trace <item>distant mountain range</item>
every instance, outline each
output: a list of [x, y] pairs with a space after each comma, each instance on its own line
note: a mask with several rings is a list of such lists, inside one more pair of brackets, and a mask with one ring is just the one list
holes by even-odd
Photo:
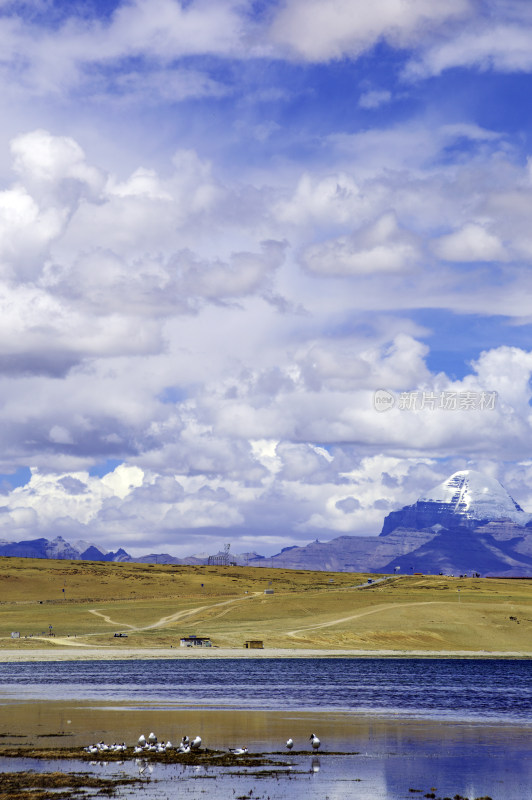
[[237, 555], [224, 551], [210, 556], [202, 554], [181, 559], [168, 554], [149, 554], [134, 558], [121, 548], [115, 552], [108, 552], [86, 542], [69, 543], [60, 536], [50, 541], [44, 538], [18, 542], [0, 541], [0, 556], [120, 562], [179, 564], [200, 564], [213, 563], [315, 570], [409, 574], [414, 571], [429, 574], [471, 574], [507, 576], [532, 576], [532, 516], [521, 509], [499, 482], [478, 472], [468, 470], [455, 473], [413, 504], [386, 515], [380, 536], [341, 536], [326, 542], [315, 541], [300, 547], [289, 547], [268, 558], [253, 552]]
[[10, 542], [0, 539], [0, 557], [12, 557], [113, 562], [155, 563], [168, 564], [182, 564], [233, 563], [241, 565], [264, 559], [256, 553], [248, 553], [237, 555], [230, 553], [220, 552], [212, 556], [204, 555], [179, 558], [166, 553], [158, 554], [148, 554], [134, 558], [121, 547], [116, 552], [108, 551], [83, 541], [72, 543], [67, 542], [63, 537], [58, 536], [52, 540], [41, 538], [16, 542]]

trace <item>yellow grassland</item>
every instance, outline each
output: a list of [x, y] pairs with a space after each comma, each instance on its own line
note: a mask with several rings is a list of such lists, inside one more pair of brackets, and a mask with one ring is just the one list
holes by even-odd
[[[211, 637], [213, 645], [222, 648], [242, 648], [246, 639], [263, 639], [265, 647], [331, 651], [464, 652], [493, 651], [532, 655], [532, 580], [480, 579], [437, 576], [389, 576], [385, 581], [367, 585], [367, 578], [375, 580], [380, 576], [246, 567], [180, 566], [0, 558], [0, 649], [23, 650], [64, 647], [146, 648], [177, 647], [181, 636], [193, 634]], [[20, 639], [10, 638], [13, 631], [20, 632]], [[127, 638], [113, 637], [118, 632], [127, 633]]]

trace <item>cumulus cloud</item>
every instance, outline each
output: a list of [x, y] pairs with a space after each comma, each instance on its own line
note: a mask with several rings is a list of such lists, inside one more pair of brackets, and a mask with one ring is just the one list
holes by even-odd
[[366, 201], [352, 176], [344, 174], [333, 175], [318, 179], [308, 174], [303, 174], [299, 180], [292, 197], [279, 201], [274, 210], [279, 221], [297, 225], [317, 223], [323, 224], [345, 224], [365, 210]]
[[42, 260], [48, 252], [49, 245], [62, 231], [65, 220], [65, 214], [61, 209], [53, 208], [42, 209], [21, 185], [0, 192], [0, 267], [4, 278], [12, 279], [18, 277], [32, 278], [42, 267]]
[[448, 261], [497, 261], [506, 259], [507, 255], [503, 246], [498, 237], [492, 234], [481, 225], [473, 223], [469, 223], [457, 231], [439, 238], [434, 245], [435, 252], [441, 258]]
[[310, 246], [303, 254], [302, 262], [312, 273], [342, 276], [349, 275], [395, 272], [411, 269], [420, 259], [420, 249], [415, 236], [399, 227], [396, 216], [393, 212], [388, 212], [370, 225], [361, 229], [349, 237], [343, 237]]
[[27, 187], [35, 191], [62, 188], [66, 182], [76, 183], [79, 192], [87, 190], [96, 194], [103, 188], [103, 176], [97, 169], [87, 164], [84, 152], [77, 142], [72, 138], [63, 136], [54, 136], [45, 130], [37, 130], [16, 137], [11, 143], [11, 149], [14, 159], [13, 168]]
[[[485, 7], [459, 0], [445, 4], [416, 0], [368, 4], [294, 0], [264, 8], [240, 2], [133, 0], [100, 17], [68, 9], [41, 24], [39, 13], [23, 16], [12, 3], [0, 20], [1, 78], [13, 116], [5, 114], [0, 147], [0, 384], [2, 388], [1, 465], [6, 474], [28, 463], [34, 469], [30, 483], [4, 494], [3, 536], [63, 535], [138, 553], [151, 549], [179, 554], [218, 549], [221, 535], [240, 549], [274, 552], [282, 546], [341, 533], [378, 533], [386, 510], [411, 502], [454, 469], [477, 465], [509, 480], [526, 507], [531, 473], [530, 356], [520, 333], [481, 343], [464, 315], [504, 315], [521, 324], [529, 317], [532, 191], [525, 141], [490, 113], [493, 130], [475, 121], [486, 117], [438, 96], [438, 108], [422, 113], [428, 90], [414, 81], [397, 89], [405, 62], [417, 80], [458, 63], [505, 69], [515, 62], [527, 68], [523, 46], [508, 33], [495, 57], [485, 55], [497, 46], [482, 23], [475, 45], [471, 25], [483, 17]], [[330, 60], [345, 78], [353, 60], [382, 42], [396, 52], [370, 83], [358, 77], [343, 84], [341, 115], [325, 103]], [[441, 407], [422, 398], [476, 396], [497, 392], [491, 408]], [[518, 29], [519, 4], [498, 3], [496, 21]], [[373, 405], [378, 388], [394, 393], [395, 408], [380, 414]], [[440, 351], [457, 347], [458, 336], [468, 346], [443, 373]], [[442, 317], [452, 332], [449, 343], [430, 335]], [[116, 468], [99, 479], [90, 468], [109, 459]], [[257, 74], [275, 77], [273, 89]]]
[[[166, 316], [197, 310], [199, 304], [238, 298], [259, 292], [272, 294], [272, 276], [284, 260], [285, 244], [271, 240], [256, 244], [258, 252], [244, 250], [229, 252], [227, 259], [203, 257], [183, 247], [175, 227], [206, 214], [221, 197], [210, 176], [210, 167], [190, 151], [177, 151], [170, 179], [163, 179], [153, 170], [139, 168], [122, 182], [89, 164], [80, 146], [73, 140], [40, 130], [14, 138], [11, 145], [18, 182], [0, 192], [0, 268], [7, 283], [0, 285], [1, 325], [4, 330], [0, 352], [0, 367], [9, 372], [63, 374], [86, 357], [161, 351], [161, 321]], [[144, 318], [140, 328], [137, 318]]]
[[[160, 462], [167, 472], [122, 465], [102, 478], [91, 477], [86, 471], [34, 472], [30, 483], [7, 494], [4, 524], [21, 535], [27, 528], [45, 534], [62, 519], [84, 540], [119, 543], [136, 553], [142, 552], [146, 529], [151, 530], [151, 544], [183, 556], [212, 543], [215, 530], [225, 530], [237, 547], [276, 550], [276, 538], [264, 538], [267, 528], [286, 530], [295, 542], [317, 533], [378, 533], [385, 512], [411, 501], [454, 469], [472, 466], [471, 454], [488, 469], [494, 452], [528, 453], [531, 443], [529, 402], [532, 365], [531, 354], [517, 348], [499, 348], [483, 353], [464, 380], [451, 382], [443, 375], [431, 375], [423, 365], [423, 348], [418, 348], [419, 368], [407, 375], [406, 369], [412, 370], [415, 342], [397, 341], [392, 349], [372, 354], [373, 373], [358, 376], [358, 392], [352, 386], [323, 382], [320, 395], [302, 394], [297, 382], [286, 384], [274, 404], [256, 407], [254, 417], [248, 417], [249, 429], [235, 429], [224, 439], [227, 417], [217, 403], [210, 406], [210, 419], [206, 418], [207, 405], [190, 405], [175, 447]], [[383, 414], [373, 409], [372, 381], [394, 379], [405, 388], [434, 394], [497, 391], [497, 402], [491, 410], [397, 408]], [[249, 442], [250, 432], [275, 431], [275, 419], [292, 420], [291, 437], [303, 434], [300, 444], [289, 439]], [[211, 460], [197, 460], [197, 471], [191, 471], [190, 454], [208, 445]], [[57, 443], [67, 444], [69, 426], [56, 427], [52, 434]], [[240, 398], [238, 407], [244, 411], [257, 402], [256, 394]], [[446, 465], [424, 455], [427, 451], [451, 459]], [[180, 470], [170, 470], [171, 460], [181, 450]], [[169, 448], [168, 429], [163, 426], [160, 446]], [[326, 449], [309, 444], [310, 435], [327, 443]], [[233, 441], [238, 434], [242, 451], [235, 457]], [[385, 446], [391, 455], [370, 455]], [[336, 445], [331, 442], [335, 432], [343, 432]], [[211, 459], [218, 447], [220, 457], [217, 462]]]
[[257, 292], [266, 282], [268, 278], [281, 264], [284, 258], [285, 245], [281, 242], [269, 241], [262, 243], [262, 255], [244, 252], [232, 254], [229, 263], [217, 262], [208, 264], [199, 262], [189, 253], [178, 254], [172, 267], [178, 272], [179, 294], [197, 296], [208, 299], [234, 298]]

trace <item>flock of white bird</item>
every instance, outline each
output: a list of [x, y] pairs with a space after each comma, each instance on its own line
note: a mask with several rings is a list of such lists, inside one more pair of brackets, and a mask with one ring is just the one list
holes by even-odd
[[[187, 754], [201, 749], [202, 738], [198, 736], [191, 740], [187, 735], [183, 736], [181, 742], [175, 746], [169, 741], [159, 741], [155, 733], [151, 732], [147, 738], [143, 733], [139, 738], [134, 750], [134, 754], [138, 755], [150, 753], [165, 753], [173, 750], [179, 753]], [[93, 755], [101, 755], [107, 753], [118, 753], [127, 751], [126, 743], [108, 745], [101, 741], [95, 744], [87, 746], [84, 750]], [[321, 744], [320, 740], [313, 732], [309, 737], [313, 753], [317, 752]], [[229, 748], [229, 751], [234, 755], [244, 755], [248, 753], [248, 747]], [[290, 752], [294, 746], [293, 738], [289, 738], [286, 742], [286, 747]]]
[[183, 736], [181, 742], [174, 747], [171, 741], [166, 741], [159, 742], [156, 735], [152, 731], [147, 738], [142, 734], [139, 738], [138, 742], [133, 751], [137, 754], [151, 752], [157, 752], [161, 753], [173, 750], [186, 754], [200, 749], [202, 741], [200, 736], [196, 736], [192, 741], [187, 735]]
[[115, 743], [111, 745], [105, 744], [102, 740], [96, 744], [85, 747], [85, 751], [93, 755], [100, 755], [104, 753], [119, 752], [127, 752], [127, 746], [123, 743], [119, 744]]
[[[143, 733], [139, 738], [137, 744], [134, 748], [135, 755], [150, 753], [150, 752], [163, 753], [173, 750], [182, 753], [189, 753], [200, 749], [202, 740], [200, 736], [197, 736], [191, 741], [188, 736], [184, 736], [178, 745], [174, 747], [171, 741], [163, 741], [159, 742], [155, 733], [151, 732], [147, 738]], [[94, 755], [106, 753], [124, 752], [128, 749], [125, 743], [108, 745], [101, 741], [94, 745], [90, 745], [83, 749], [87, 752]]]

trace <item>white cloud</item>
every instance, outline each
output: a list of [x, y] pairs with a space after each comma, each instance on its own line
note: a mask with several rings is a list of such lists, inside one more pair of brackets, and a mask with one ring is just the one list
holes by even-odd
[[[185, 554], [201, 549], [215, 550], [226, 533], [242, 549], [274, 550], [319, 534], [378, 532], [386, 509], [410, 501], [459, 465], [524, 460], [531, 449], [530, 354], [525, 349], [494, 347], [481, 355], [461, 381], [428, 369], [430, 314], [424, 328], [408, 317], [411, 309], [443, 308], [447, 313], [504, 314], [519, 319], [529, 314], [532, 183], [512, 137], [467, 121], [448, 123], [444, 114], [345, 133], [324, 124], [325, 133], [283, 122], [280, 132], [292, 139], [282, 153], [268, 136], [276, 127], [242, 100], [231, 118], [234, 136], [250, 130], [254, 149], [250, 158], [240, 138], [228, 157], [220, 128], [209, 129], [211, 160], [187, 146], [186, 126], [195, 138], [193, 103], [162, 118], [153, 108], [160, 99], [224, 94], [199, 73], [181, 73], [171, 54], [196, 47], [206, 52], [237, 52], [243, 45], [241, 6], [220, 5], [227, 34], [193, 28], [209, 5], [165, 3], [143, 33], [144, 3], [131, 3], [107, 23], [74, 25], [56, 30], [57, 62], [43, 31], [28, 59], [45, 66], [41, 81], [49, 87], [90, 84], [106, 98], [105, 115], [125, 115], [122, 132], [132, 118], [136, 96], [143, 119], [124, 139], [125, 161], [104, 170], [123, 143], [107, 144], [95, 121], [76, 140], [74, 114], [56, 135], [42, 127], [13, 137], [14, 181], [3, 177], [0, 194], [0, 383], [2, 390], [1, 460], [5, 471], [26, 463], [36, 468], [29, 487], [6, 494], [5, 529], [18, 538], [58, 532], [141, 552], [152, 549]], [[304, 9], [294, 1], [278, 11], [285, 27], [271, 53], [288, 46], [293, 57], [325, 59], [367, 48], [383, 34], [391, 43], [431, 41], [432, 22], [419, 21], [448, 11], [415, 2], [393, 35], [394, 6], [386, 4], [381, 21], [365, 6], [357, 30], [324, 25], [322, 38], [314, 44], [289, 26]], [[395, 410], [379, 415], [372, 406], [377, 387], [395, 392], [498, 391], [499, 403], [492, 412]], [[144, 90], [154, 93], [147, 113], [131, 72], [118, 83], [115, 59], [134, 51], [154, 58]], [[126, 462], [105, 479], [90, 477], [88, 467], [108, 458]], [[113, 113], [105, 69], [108, 65], [123, 104]], [[529, 467], [522, 466], [511, 479], [524, 495]], [[318, 8], [329, 21], [347, 7], [335, 3]], [[386, 103], [385, 88], [379, 97], [366, 93], [365, 104]], [[164, 90], [165, 60], [174, 82]], [[97, 33], [103, 35], [101, 54], [96, 53]], [[197, 41], [182, 44], [182, 30]]]
[[197, 53], [211, 53], [228, 54], [239, 49], [239, 36], [241, 25], [237, 3], [232, 0], [202, 0], [185, 5], [175, 0], [133, 0], [119, 6], [113, 15], [110, 25], [104, 30], [93, 30], [79, 36], [77, 43], [82, 45], [81, 56], [87, 59], [104, 59], [143, 54], [159, 59], [173, 59], [179, 56]]
[[530, 48], [531, 25], [532, 21], [526, 11], [526, 4], [522, 4], [524, 18], [520, 24], [513, 24], [503, 21], [494, 22], [493, 19], [475, 19], [464, 30], [453, 37], [428, 47], [421, 58], [412, 60], [406, 71], [407, 76], [415, 78], [430, 75], [437, 75], [448, 69], [459, 67], [475, 67], [481, 70], [496, 70], [500, 72], [529, 72], [532, 68], [532, 56]]
[[327, 224], [345, 224], [366, 211], [367, 201], [361, 192], [359, 187], [351, 176], [345, 174], [331, 175], [317, 180], [308, 174], [303, 174], [299, 180], [292, 197], [287, 200], [280, 200], [274, 210], [277, 217], [280, 221], [296, 225], [311, 224], [318, 222], [322, 225]]
[[468, 223], [459, 230], [445, 236], [440, 237], [434, 244], [434, 249], [437, 255], [444, 260], [461, 262], [486, 261], [493, 261], [506, 260], [507, 254], [499, 238], [488, 231], [482, 225], [475, 223]]
[[[213, 532], [226, 530], [236, 549], [276, 550], [281, 542], [265, 536], [266, 529], [281, 525], [292, 543], [306, 540], [317, 533], [378, 533], [386, 510], [406, 504], [455, 469], [471, 466], [471, 453], [486, 468], [494, 454], [528, 453], [532, 440], [530, 412], [532, 355], [517, 348], [499, 348], [483, 353], [464, 380], [451, 382], [443, 375], [432, 375], [423, 364], [427, 349], [414, 340], [399, 336], [391, 348], [366, 353], [366, 370], [354, 369], [349, 380], [350, 353], [345, 352], [345, 362], [313, 362], [320, 370], [320, 384], [304, 391], [293, 366], [288, 369], [293, 378], [277, 395], [259, 400], [252, 382], [238, 401], [213, 396], [213, 386], [206, 386], [202, 402], [182, 403], [182, 424], [172, 429], [169, 417], [162, 417], [159, 433], [152, 424], [150, 435], [162, 437], [154, 452], [165, 453], [158, 465], [164, 472], [134, 465], [149, 460], [148, 452], [100, 479], [79, 470], [34, 472], [30, 484], [13, 491], [5, 500], [8, 510], [2, 521], [21, 537], [29, 530], [43, 534], [66, 527], [84, 540], [124, 546], [135, 553], [153, 549], [185, 555], [204, 547], [214, 549]], [[493, 411], [375, 411], [372, 403], [373, 389], [384, 386], [399, 390], [474, 392], [497, 391], [499, 398]], [[49, 429], [50, 440], [59, 446], [76, 442], [79, 431], [71, 424], [71, 410], [80, 413], [79, 396], [62, 408], [62, 420]], [[138, 433], [141, 407], [129, 409], [123, 401], [115, 408], [134, 422]], [[264, 430], [286, 432], [278, 441], [256, 438]], [[426, 452], [455, 459], [443, 465], [426, 456]], [[309, 445], [309, 440], [327, 442], [327, 449]], [[147, 528], [152, 533], [149, 547], [144, 539]], [[376, 450], [387, 449], [388, 455], [369, 455]], [[228, 430], [231, 409], [236, 427]], [[144, 409], [145, 419], [155, 413], [153, 408]], [[104, 394], [102, 381], [97, 380], [98, 394]], [[330, 347], [331, 356], [338, 358], [338, 352]], [[26, 410], [18, 405], [21, 419]]]
[[21, 186], [15, 186], [0, 192], [0, 268], [4, 277], [11, 279], [19, 277], [33, 278], [40, 270], [50, 244], [63, 230], [66, 219], [64, 211], [54, 207], [41, 209], [31, 195]]
[[85, 155], [79, 144], [70, 137], [54, 136], [44, 130], [37, 130], [18, 136], [11, 141], [11, 151], [14, 157], [14, 169], [24, 183], [30, 187], [54, 187], [68, 180], [72, 180], [93, 192], [97, 193], [102, 189], [103, 179], [101, 173], [86, 163]]
[[[131, 0], [119, 4], [108, 20], [76, 15], [76, 8], [61, 24], [40, 27], [38, 21], [16, 16], [18, 9], [9, 9], [0, 26], [4, 74], [18, 84], [21, 91], [37, 95], [54, 95], [82, 87], [89, 93], [99, 94], [106, 83], [106, 68], [129, 59], [144, 59], [152, 65], [170, 65], [172, 61], [183, 57], [208, 54], [230, 56], [244, 52], [242, 40], [246, 35], [245, 18], [239, 12], [239, 4], [230, 0], [198, 0], [186, 5], [176, 0]], [[199, 97], [216, 90], [214, 82], [186, 69], [176, 74], [175, 67], [171, 67], [168, 83], [159, 80], [156, 69], [151, 73], [152, 88], [164, 98], [181, 99], [196, 93]], [[116, 82], [112, 69], [109, 76], [110, 85]], [[138, 95], [139, 87], [132, 87], [132, 93]], [[123, 77], [121, 91], [127, 91], [128, 87], [123, 85]]]
[[128, 467], [124, 465], [120, 465], [114, 470], [106, 475], [101, 479], [101, 483], [112, 491], [113, 495], [123, 499], [129, 495], [136, 487], [142, 486], [144, 476], [143, 471], [139, 468], [134, 466]]
[[[138, 469], [120, 466], [114, 472], [102, 479], [88, 477], [88, 472], [74, 472], [67, 474], [42, 473], [33, 469], [31, 480], [26, 486], [17, 488], [11, 493], [8, 504], [8, 514], [2, 515], [0, 519], [5, 527], [12, 521], [19, 528], [25, 526], [23, 512], [29, 515], [30, 524], [43, 528], [53, 525], [56, 520], [66, 516], [83, 525], [88, 524], [99, 512], [106, 498], [117, 497], [124, 499], [132, 490], [135, 485], [139, 485]], [[71, 482], [76, 480], [80, 487], [84, 487], [84, 491], [71, 492]]]
[[433, 32], [443, 25], [446, 21], [468, 15], [472, 8], [468, 0], [452, 0], [444, 4], [435, 3], [430, 0], [382, 0], [377, 4], [370, 4], [360, 0], [286, 0], [274, 20], [271, 32], [273, 42], [299, 57], [311, 61], [325, 61], [345, 56], [356, 57], [370, 48], [380, 40], [385, 39], [394, 46], [402, 47], [418, 43], [429, 32]]
[[162, 103], [178, 103], [193, 98], [220, 98], [230, 94], [231, 88], [200, 71], [179, 66], [175, 67], [170, 65], [166, 68], [153, 68], [149, 71], [135, 71], [123, 72], [103, 78], [92, 87], [89, 78], [84, 78], [87, 89], [97, 101], [107, 106], [125, 105], [130, 107], [141, 103], [144, 108], [156, 106]]
[[420, 250], [416, 237], [400, 228], [395, 214], [389, 211], [371, 224], [359, 230], [350, 237], [343, 237], [310, 246], [303, 254], [302, 261], [312, 273], [334, 276], [359, 275], [385, 272], [399, 272], [410, 269], [416, 265], [420, 258]]
[[392, 96], [390, 91], [386, 90], [370, 90], [362, 94], [359, 99], [359, 107], [366, 109], [374, 109], [389, 102], [390, 102]]

